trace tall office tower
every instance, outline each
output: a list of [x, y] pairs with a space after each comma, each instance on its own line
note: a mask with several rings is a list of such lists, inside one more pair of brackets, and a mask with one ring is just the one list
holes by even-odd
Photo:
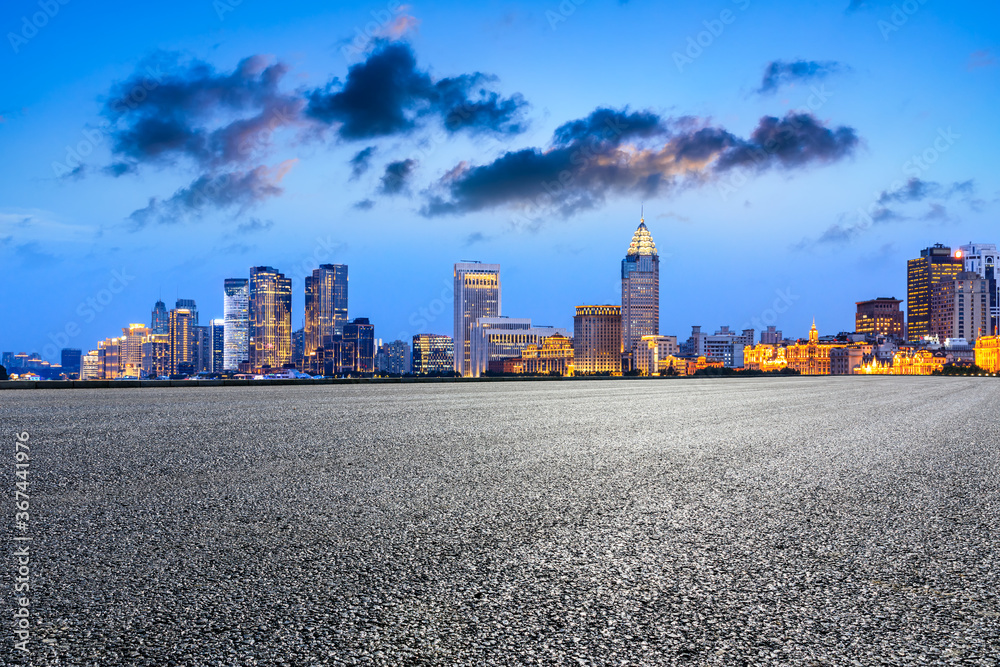
[[630, 359], [633, 348], [643, 336], [659, 334], [659, 260], [655, 244], [642, 218], [640, 223], [632, 238], [626, 257], [622, 261], [621, 268], [622, 290], [622, 348], [625, 359]]
[[990, 297], [991, 321], [991, 335], [1000, 335], [1000, 255], [995, 244], [978, 244], [970, 243], [960, 247], [959, 252], [955, 254], [962, 258], [965, 271], [973, 272], [988, 281]]
[[291, 334], [292, 281], [274, 268], [266, 266], [252, 267], [249, 282], [250, 342], [250, 361], [257, 370], [264, 367], [281, 368], [291, 360], [292, 353]]
[[454, 369], [460, 376], [468, 377], [473, 375], [471, 348], [472, 329], [479, 318], [501, 317], [501, 294], [500, 265], [475, 262], [464, 262], [454, 264], [454, 346], [455, 352]]
[[170, 339], [169, 334], [151, 334], [144, 337], [142, 344], [142, 369], [143, 377], [149, 377], [156, 378], [169, 375], [173, 372], [170, 366]]
[[453, 339], [449, 336], [433, 334], [418, 334], [413, 336], [412, 355], [412, 373], [416, 375], [436, 375], [454, 372], [454, 353], [455, 349]]
[[169, 334], [169, 316], [163, 300], [158, 300], [153, 309], [151, 315], [151, 324], [150, 328], [152, 333], [157, 334]]
[[214, 373], [222, 373], [224, 369], [225, 333], [225, 319], [213, 319], [211, 322], [211, 366], [210, 370]]
[[348, 265], [325, 264], [312, 271], [312, 275], [305, 278], [305, 318], [304, 357], [311, 357], [317, 349], [323, 347], [324, 337], [343, 333], [343, 328], [348, 320]]
[[963, 271], [964, 263], [961, 258], [952, 256], [951, 249], [939, 243], [921, 251], [920, 258], [907, 261], [907, 341], [918, 342], [931, 333], [931, 300], [934, 289], [940, 282], [954, 279], [957, 274]]
[[874, 337], [890, 337], [901, 341], [905, 339], [905, 317], [900, 308], [901, 300], [893, 298], [880, 297], [875, 299], [860, 302], [856, 302], [856, 323], [855, 332], [861, 334]]
[[304, 329], [299, 329], [292, 332], [292, 350], [291, 363], [295, 364], [297, 368], [301, 368], [303, 364], [305, 343], [305, 333]]
[[191, 363], [192, 342], [194, 335], [193, 314], [185, 309], [174, 309], [169, 312], [169, 369], [171, 374], [178, 373], [181, 364], [187, 365]]
[[533, 345], [541, 348], [547, 338], [558, 334], [570, 339], [569, 331], [560, 328], [532, 326], [530, 318], [510, 318], [506, 317], [488, 318], [483, 317], [477, 320], [471, 332], [470, 343], [473, 377], [478, 377], [487, 371], [502, 372], [503, 360], [519, 357], [528, 346]]
[[123, 376], [138, 378], [142, 378], [142, 341], [151, 331], [143, 324], [134, 323], [122, 329], [123, 334], [121, 339], [121, 363]]
[[77, 349], [62, 349], [61, 354], [61, 366], [68, 379], [80, 379], [82, 355], [81, 350]]
[[193, 363], [195, 372], [207, 372], [211, 371], [212, 356], [212, 334], [210, 325], [199, 325], [193, 327], [193, 345], [191, 361]]
[[377, 370], [394, 375], [403, 375], [411, 372], [411, 349], [409, 344], [401, 340], [396, 340], [382, 345], [380, 349], [380, 357], [382, 364]]
[[597, 305], [595, 306], [577, 306], [574, 321], [574, 359], [576, 374], [601, 373], [619, 374], [622, 369], [622, 307], [613, 305]]
[[196, 301], [193, 299], [176, 299], [175, 309], [181, 309], [190, 311], [192, 318], [192, 326], [198, 326], [199, 322]]
[[775, 326], [768, 326], [766, 330], [761, 332], [760, 343], [766, 345], [779, 345], [782, 339], [782, 332], [777, 330]]
[[123, 376], [123, 372], [121, 362], [122, 358], [121, 353], [121, 338], [108, 338], [103, 341], [98, 341], [98, 348], [99, 364], [101, 371], [101, 379], [113, 380]]
[[940, 282], [935, 288], [932, 295], [930, 333], [937, 336], [942, 344], [947, 339], [963, 338], [972, 346], [980, 336], [989, 336], [990, 320], [990, 285], [987, 280], [972, 272], [960, 272], [954, 280]]
[[343, 338], [345, 345], [350, 345], [353, 349], [354, 360], [353, 367], [355, 372], [364, 374], [373, 373], [375, 369], [375, 345], [374, 326], [370, 324], [368, 318], [357, 318], [344, 325]]
[[240, 364], [249, 360], [249, 279], [236, 278], [224, 280], [224, 336], [223, 369], [227, 371], [238, 371]]

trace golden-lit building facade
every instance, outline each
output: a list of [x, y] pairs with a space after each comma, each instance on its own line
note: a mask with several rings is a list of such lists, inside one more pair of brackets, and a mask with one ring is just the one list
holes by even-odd
[[635, 345], [633, 349], [633, 369], [638, 370], [645, 376], [657, 375], [661, 370], [660, 361], [679, 354], [679, 349], [676, 336], [645, 335]]
[[621, 373], [622, 350], [622, 310], [620, 306], [612, 305], [577, 306], [574, 321], [574, 332], [575, 370], [576, 374], [610, 373], [615, 376]]
[[814, 321], [809, 333], [808, 342], [790, 345], [785, 348], [785, 357], [788, 368], [798, 371], [802, 375], [831, 375], [831, 368], [830, 353], [837, 345], [820, 344], [818, 332]]
[[250, 362], [255, 369], [270, 368], [282, 368], [292, 360], [292, 344], [291, 337], [292, 281], [274, 268], [267, 266], [251, 267], [249, 288], [250, 332]]
[[557, 374], [565, 376], [573, 376], [574, 368], [574, 349], [570, 339], [560, 334], [555, 334], [544, 339], [541, 346], [535, 345], [529, 345], [522, 352], [520, 358], [520, 370], [514, 370], [508, 371], [529, 374]]
[[169, 313], [169, 364], [170, 374], [178, 373], [178, 367], [182, 364], [191, 362], [192, 341], [194, 333], [193, 314], [189, 309], [172, 309]]
[[880, 297], [875, 299], [860, 302], [856, 302], [856, 321], [855, 332], [876, 337], [884, 336], [894, 338], [898, 340], [905, 340], [905, 315], [900, 308], [901, 300], [893, 298]]
[[785, 355], [785, 348], [779, 346], [767, 344], [759, 344], [754, 347], [746, 346], [744, 349], [744, 368], [748, 370], [753, 370], [767, 372], [773, 372], [785, 369], [788, 365]]
[[486, 264], [475, 262], [464, 262], [454, 264], [454, 370], [464, 377], [472, 377], [474, 372], [471, 345], [474, 325], [481, 318], [497, 318], [501, 316], [501, 285], [499, 264]]
[[156, 334], [150, 333], [144, 337], [141, 345], [142, 357], [142, 377], [158, 377], [170, 375], [173, 371], [171, 367], [170, 342], [170, 334]]
[[106, 379], [110, 380], [122, 377], [121, 354], [121, 338], [108, 338], [103, 341], [99, 341], [97, 351], [98, 355], [101, 379]]
[[622, 294], [621, 321], [622, 351], [630, 358], [635, 347], [644, 336], [659, 335], [659, 259], [656, 246], [648, 229], [641, 218], [640, 224], [634, 233], [626, 255], [621, 265]]
[[143, 324], [132, 323], [122, 329], [123, 334], [121, 338], [121, 364], [123, 376], [138, 378], [142, 377], [142, 343], [144, 339], [151, 331]]
[[348, 321], [348, 265], [325, 264], [312, 271], [312, 275], [305, 277], [304, 356], [307, 358], [315, 354], [317, 349], [324, 347], [324, 339], [331, 336], [344, 333], [344, 326]]
[[924, 337], [934, 334], [931, 327], [933, 290], [940, 282], [953, 280], [959, 273], [964, 272], [964, 262], [962, 258], [952, 256], [951, 248], [938, 244], [921, 251], [921, 257], [907, 262], [907, 340], [911, 342], [920, 342]]
[[990, 373], [1000, 373], [1000, 336], [985, 336], [978, 339], [975, 346], [975, 362], [978, 367]]
[[876, 357], [854, 370], [854, 374], [863, 375], [930, 375], [934, 372], [942, 370], [948, 362], [944, 353], [936, 353], [926, 350], [912, 351], [902, 350], [894, 355], [892, 363], [881, 362]]

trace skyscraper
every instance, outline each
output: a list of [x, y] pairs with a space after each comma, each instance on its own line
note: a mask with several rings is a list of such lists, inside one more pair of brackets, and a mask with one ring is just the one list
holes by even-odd
[[196, 302], [194, 299], [176, 299], [175, 309], [181, 309], [190, 311], [192, 318], [192, 326], [198, 326], [199, 321], [198, 316], [198, 312]]
[[123, 334], [121, 338], [121, 357], [120, 362], [122, 369], [123, 376], [142, 378], [142, 340], [150, 333], [149, 329], [142, 324], [133, 323], [122, 329]]
[[210, 370], [214, 373], [222, 373], [224, 369], [225, 332], [225, 319], [212, 319], [211, 324], [211, 366]]
[[856, 302], [856, 323], [855, 332], [877, 337], [885, 336], [894, 338], [898, 340], [904, 340], [905, 326], [904, 314], [900, 309], [901, 300], [893, 298], [880, 297], [872, 300]]
[[373, 373], [375, 369], [375, 344], [374, 327], [367, 318], [355, 318], [354, 321], [344, 324], [343, 342], [353, 348], [354, 360], [354, 372], [365, 374]]
[[154, 306], [151, 315], [151, 324], [150, 328], [152, 333], [165, 335], [169, 333], [169, 315], [162, 300], [158, 300]]
[[238, 371], [240, 364], [249, 360], [249, 279], [232, 278], [224, 280], [224, 334], [223, 369], [227, 371]]
[[348, 320], [348, 265], [325, 264], [312, 271], [312, 275], [305, 278], [305, 292], [304, 357], [311, 357], [318, 348], [324, 347], [324, 337], [343, 333], [343, 328]]
[[988, 336], [990, 327], [990, 283], [976, 273], [963, 271], [953, 280], [943, 281], [935, 286], [932, 294], [930, 335], [936, 335], [942, 344], [948, 339], [964, 339], [970, 344], [974, 344], [979, 337]]
[[416, 375], [434, 375], [443, 374], [454, 371], [454, 343], [452, 338], [447, 336], [434, 334], [418, 334], [413, 336], [412, 359], [412, 373]]
[[988, 282], [990, 298], [990, 335], [1000, 334], [1000, 255], [995, 244], [980, 244], [970, 243], [960, 247], [959, 252], [955, 254], [963, 260], [965, 271], [976, 273]]
[[935, 287], [943, 281], [952, 280], [964, 269], [964, 263], [961, 258], [952, 256], [951, 249], [939, 243], [921, 251], [920, 258], [907, 261], [907, 341], [918, 342], [931, 333], [931, 302]]
[[659, 334], [659, 257], [651, 235], [642, 218], [632, 238], [626, 257], [622, 261], [621, 268], [622, 290], [622, 348], [625, 359], [630, 359], [633, 348], [643, 336]]
[[169, 312], [169, 348], [170, 360], [169, 365], [171, 373], [178, 373], [181, 364], [190, 364], [194, 329], [192, 313], [185, 309], [174, 309]]
[[606, 373], [620, 374], [622, 369], [622, 307], [614, 305], [597, 305], [595, 306], [577, 306], [574, 321], [574, 359], [576, 374]]
[[82, 352], [78, 349], [62, 349], [61, 354], [61, 366], [68, 379], [80, 379]]
[[252, 267], [249, 282], [250, 340], [250, 359], [254, 367], [258, 369], [265, 367], [280, 368], [291, 361], [292, 351], [291, 336], [292, 330], [291, 321], [292, 287], [291, 280], [275, 269], [267, 266]]
[[454, 308], [454, 370], [465, 378], [473, 375], [473, 366], [471, 354], [471, 345], [472, 329], [479, 318], [501, 317], [501, 296], [500, 265], [475, 262], [464, 262], [454, 264], [454, 291], [455, 295]]

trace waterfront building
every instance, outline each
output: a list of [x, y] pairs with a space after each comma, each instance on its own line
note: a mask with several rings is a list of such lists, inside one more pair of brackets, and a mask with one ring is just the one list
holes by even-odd
[[830, 355], [831, 351], [837, 347], [845, 347], [845, 345], [827, 344], [820, 343], [817, 327], [814, 321], [810, 330], [808, 342], [790, 345], [785, 348], [785, 358], [788, 368], [798, 371], [802, 375], [827, 375], [831, 374]]
[[403, 375], [411, 372], [412, 365], [411, 350], [410, 345], [404, 341], [397, 340], [386, 343], [381, 346], [377, 357], [377, 361], [376, 365], [378, 372], [393, 375]]
[[232, 278], [224, 280], [224, 341], [222, 370], [237, 372], [241, 365], [249, 360], [249, 280], [241, 278]]
[[989, 334], [991, 326], [990, 291], [990, 283], [976, 273], [962, 271], [952, 280], [940, 281], [932, 290], [930, 334], [942, 341], [949, 338], [962, 338], [974, 344], [978, 337]]
[[170, 374], [180, 373], [181, 364], [191, 364], [192, 343], [194, 336], [193, 314], [185, 309], [172, 309], [169, 314], [169, 336], [170, 360], [169, 364]]
[[121, 338], [108, 338], [98, 343], [98, 354], [101, 379], [113, 380], [123, 376], [121, 361]]
[[151, 321], [150, 330], [152, 333], [165, 335], [169, 333], [169, 316], [165, 304], [162, 300], [157, 300], [151, 313]]
[[902, 301], [891, 297], [880, 297], [871, 300], [856, 302], [856, 320], [855, 331], [860, 334], [864, 334], [873, 339], [880, 337], [889, 337], [899, 340], [905, 340], [905, 316], [900, 307]]
[[150, 332], [149, 328], [142, 324], [133, 323], [122, 329], [123, 334], [120, 340], [121, 350], [121, 357], [120, 362], [123, 376], [128, 377], [140, 378], [142, 371], [142, 341]]
[[533, 343], [524, 348], [518, 357], [505, 359], [500, 363], [499, 370], [505, 373], [542, 375], [557, 374], [563, 376], [572, 376], [574, 371], [574, 351], [571, 339], [563, 334], [556, 333], [544, 339], [540, 343]]
[[988, 335], [1000, 335], [1000, 254], [995, 244], [984, 244], [970, 243], [961, 246], [956, 254], [963, 260], [965, 271], [973, 272], [987, 281], [990, 297], [990, 330]]
[[437, 375], [453, 372], [455, 368], [454, 357], [454, 340], [449, 336], [433, 334], [418, 334], [413, 336], [412, 343], [412, 373], [416, 375]]
[[212, 320], [210, 325], [211, 337], [211, 366], [210, 370], [214, 373], [220, 373], [224, 372], [225, 337], [225, 318]]
[[962, 258], [952, 256], [951, 248], [940, 244], [921, 250], [920, 258], [907, 261], [907, 324], [906, 333], [908, 342], [921, 342], [925, 337], [933, 334], [931, 323], [932, 300], [935, 289], [940, 283], [952, 280], [965, 269]]
[[982, 337], [977, 340], [975, 347], [975, 364], [984, 370], [991, 373], [1000, 373], [1000, 335]]
[[82, 356], [80, 378], [82, 380], [94, 380], [101, 379], [103, 374], [99, 352], [98, 350], [90, 350], [88, 353]]
[[901, 350], [895, 354], [891, 364], [877, 359], [872, 359], [854, 371], [854, 374], [863, 375], [930, 375], [937, 371], [941, 371], [948, 362], [946, 355], [942, 352], [933, 352], [929, 350]]
[[343, 342], [350, 346], [353, 353], [353, 361], [352, 368], [355, 373], [366, 374], [374, 374], [375, 366], [375, 345], [374, 326], [369, 323], [369, 318], [357, 318], [344, 325]]
[[61, 349], [61, 366], [68, 379], [74, 380], [80, 378], [82, 358], [82, 352], [78, 349], [67, 349]]
[[622, 321], [621, 325], [622, 339], [622, 349], [626, 359], [625, 364], [626, 370], [631, 366], [628, 360], [632, 358], [633, 349], [643, 336], [659, 335], [659, 257], [650, 232], [642, 219], [633, 236], [626, 255], [621, 264], [622, 296]]
[[169, 375], [174, 372], [171, 366], [170, 343], [170, 334], [158, 334], [150, 333], [143, 338], [141, 346], [142, 354], [142, 378], [156, 378]]
[[585, 305], [576, 307], [573, 341], [575, 374], [596, 374], [609, 373], [613, 375], [620, 375], [622, 371], [622, 348], [623, 340], [621, 332], [622, 320], [621, 307], [614, 305]]
[[344, 326], [348, 321], [348, 265], [324, 264], [312, 271], [312, 275], [305, 278], [305, 311], [303, 353], [305, 357], [312, 356], [318, 348], [323, 347], [324, 337], [344, 333]]
[[501, 294], [500, 265], [475, 262], [463, 262], [454, 264], [454, 343], [455, 349], [454, 370], [461, 376], [470, 378], [473, 374], [473, 362], [471, 344], [472, 335], [475, 324], [480, 318], [495, 318], [501, 316]]
[[276, 369], [282, 368], [291, 361], [292, 353], [291, 337], [292, 281], [277, 270], [268, 266], [251, 267], [249, 283], [249, 360], [254, 369], [261, 370], [265, 368]]
[[846, 347], [835, 347], [830, 350], [830, 375], [853, 375], [856, 369], [862, 367], [867, 359], [873, 359], [873, 345], [851, 345]]
[[770, 345], [779, 345], [782, 341], [782, 331], [776, 330], [776, 326], [767, 326], [766, 330], [761, 332], [760, 341], [761, 344]]
[[479, 377], [487, 371], [500, 372], [504, 360], [518, 357], [530, 345], [540, 346], [545, 339], [558, 334], [569, 339], [570, 335], [566, 329], [544, 326], [533, 326], [529, 318], [490, 317], [477, 320], [470, 334], [470, 345], [472, 365], [472, 377]]
[[642, 337], [633, 349], [633, 369], [637, 369], [645, 376], [657, 375], [667, 367], [674, 364], [668, 360], [676, 357], [679, 353], [679, 348], [676, 336], [647, 335]]

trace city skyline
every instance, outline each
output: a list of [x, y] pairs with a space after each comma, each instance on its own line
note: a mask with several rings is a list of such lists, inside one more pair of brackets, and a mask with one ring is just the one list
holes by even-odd
[[[716, 7], [663, 7], [642, 2], [574, 5], [573, 12], [528, 6], [379, 5], [298, 3], [275, 16], [246, 2], [221, 13], [202, 3], [179, 2], [171, 15], [123, 39], [114, 21], [97, 21], [68, 4], [26, 43], [7, 39], [11, 97], [0, 113], [0, 139], [9, 158], [0, 168], [0, 242], [5, 280], [23, 287], [3, 294], [2, 312], [20, 316], [0, 324], [0, 348], [33, 350], [71, 328], [73, 347], [102, 338], [149, 308], [150, 294], [212, 304], [202, 319], [218, 316], [215, 281], [261, 263], [279, 267], [292, 279], [294, 329], [302, 325], [304, 276], [321, 263], [354, 265], [353, 303], [391, 339], [429, 330], [446, 331], [448, 315], [429, 316], [436, 301], [450, 299], [444, 267], [469, 256], [504, 265], [509, 311], [567, 329], [574, 315], [560, 304], [617, 302], [614, 276], [575, 271], [575, 266], [607, 266], [642, 201], [661, 254], [661, 293], [673, 292], [671, 308], [661, 308], [661, 330], [682, 332], [695, 321], [748, 325], [785, 293], [798, 298], [774, 325], [804, 336], [814, 315], [832, 330], [850, 330], [854, 315], [842, 303], [904, 293], [906, 281], [895, 268], [915, 248], [990, 240], [999, 186], [991, 164], [999, 146], [987, 118], [974, 110], [996, 106], [997, 6], [980, 3], [945, 8], [926, 3], [896, 26], [891, 3], [820, 2], [804, 8], [741, 0]], [[416, 97], [365, 126], [340, 86], [384, 83], [364, 78], [380, 63], [412, 77]], [[604, 162], [622, 157], [634, 145], [633, 166], [618, 176], [604, 170], [569, 170], [570, 184], [560, 193], [558, 160], [592, 148]], [[708, 161], [691, 181], [663, 167], [668, 136], [683, 138]], [[177, 120], [193, 141], [155, 149], [140, 140], [157, 113]], [[206, 100], [190, 94], [198, 85], [221, 93], [226, 81], [237, 87], [229, 126], [206, 117]], [[771, 130], [805, 141], [788, 154], [769, 153], [756, 142]], [[497, 189], [492, 200], [468, 178], [447, 189], [447, 173], [477, 175]], [[540, 175], [532, 184], [502, 178], [515, 159]], [[449, 87], [465, 106], [445, 107], [434, 91]], [[683, 288], [695, 274], [711, 299], [696, 298]], [[747, 148], [747, 153], [715, 151], [698, 137]], [[10, 16], [30, 16], [38, 7], [18, 0]], [[71, 61], [57, 58], [55, 44], [80, 51]], [[261, 120], [247, 136], [236, 131], [252, 118]], [[467, 83], [477, 71], [486, 97]], [[558, 205], [531, 209], [547, 193]], [[517, 43], [519, 58], [502, 56]]]

